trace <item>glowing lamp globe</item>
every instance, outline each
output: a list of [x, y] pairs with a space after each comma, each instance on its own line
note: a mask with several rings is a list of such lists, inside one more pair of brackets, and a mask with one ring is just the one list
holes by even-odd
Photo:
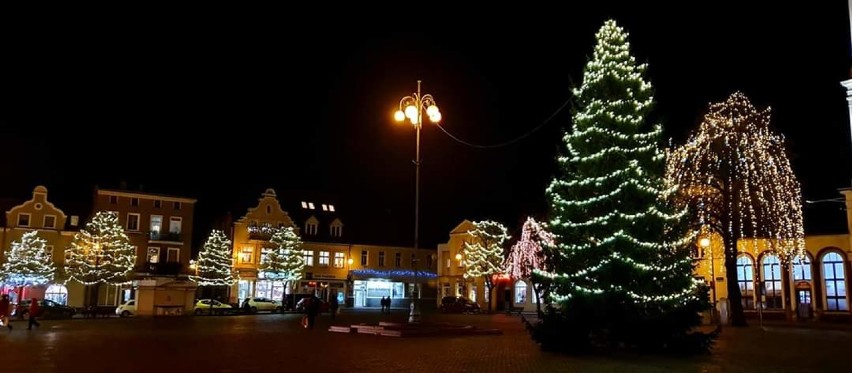
[[441, 113], [438, 111], [439, 112], [435, 112], [434, 115], [430, 115], [430, 117], [429, 117], [432, 122], [436, 123], [441, 121], [442, 117]]
[[433, 116], [440, 111], [436, 105], [430, 105], [427, 109], [426, 111], [428, 116]]
[[405, 108], [404, 112], [406, 117], [413, 120], [417, 118], [418, 112], [417, 108], [413, 105], [409, 105]]
[[704, 237], [699, 240], [699, 244], [701, 247], [705, 247], [705, 248], [710, 246], [711, 242], [709, 238]]
[[395, 121], [400, 122], [404, 121], [406, 117], [404, 112], [400, 110], [398, 110], [394, 113], [394, 117]]

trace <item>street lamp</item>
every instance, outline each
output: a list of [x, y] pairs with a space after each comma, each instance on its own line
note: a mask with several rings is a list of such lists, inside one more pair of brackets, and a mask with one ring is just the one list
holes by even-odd
[[699, 245], [702, 249], [702, 254], [706, 255], [708, 248], [710, 249], [710, 254], [711, 274], [711, 278], [712, 308], [711, 313], [713, 321], [720, 321], [717, 316], [717, 312], [716, 308], [717, 304], [717, 299], [715, 269], [715, 259], [711, 245], [711, 239], [707, 236], [702, 236], [698, 242]]
[[[411, 95], [403, 97], [400, 101], [398, 110], [394, 114], [394, 119], [398, 122], [405, 122], [406, 118], [414, 127], [416, 131], [416, 151], [414, 163], [415, 165], [415, 212], [414, 245], [415, 253], [418, 248], [419, 238], [419, 190], [420, 168], [421, 161], [420, 152], [420, 131], [422, 127], [424, 107], [431, 122], [436, 123], [440, 122], [442, 118], [440, 111], [432, 95], [430, 94], [423, 95], [421, 92], [421, 80], [417, 80], [417, 91]], [[416, 299], [412, 297], [410, 308], [409, 322], [419, 322], [420, 315], [416, 305]], [[415, 276], [415, 289], [417, 289], [417, 280], [416, 259], [411, 261]]]
[[[464, 273], [461, 274], [462, 282], [462, 289], [461, 296], [462, 296], [466, 298], [466, 293], [465, 295], [466, 289], [466, 280], [464, 276]], [[456, 253], [455, 258], [461, 265], [463, 257], [461, 253]]]

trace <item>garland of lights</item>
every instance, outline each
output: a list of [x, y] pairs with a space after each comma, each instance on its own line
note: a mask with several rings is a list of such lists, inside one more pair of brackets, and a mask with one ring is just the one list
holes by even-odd
[[[725, 102], [712, 104], [698, 129], [684, 145], [671, 151], [667, 171], [672, 183], [681, 184], [680, 202], [697, 210], [699, 223], [735, 240], [759, 237], [768, 238], [769, 250], [777, 254], [785, 263], [803, 254], [804, 236], [800, 185], [793, 172], [785, 151], [784, 137], [770, 132], [770, 108], [759, 112], [742, 92], [735, 92]], [[758, 246], [758, 240], [749, 240], [753, 250]], [[729, 281], [735, 281], [736, 273], [729, 273]], [[726, 252], [736, 251], [737, 247], [725, 247]]]
[[132, 245], [118, 221], [117, 213], [100, 211], [75, 235], [70, 246], [66, 251], [66, 272], [69, 276], [68, 280], [74, 280], [85, 285], [91, 285], [99, 283], [114, 285], [127, 284], [136, 259], [136, 248]]
[[[574, 127], [562, 136], [565, 153], [556, 158], [564, 177], [553, 179], [545, 191], [552, 206], [549, 226], [558, 239], [553, 251], [548, 249], [554, 268], [532, 268], [532, 275], [554, 281], [553, 301], [566, 301], [579, 294], [605, 296], [613, 292], [650, 308], [650, 302], [665, 310], [672, 306], [692, 305], [699, 301], [698, 283], [692, 277], [692, 261], [686, 248], [695, 238], [695, 233], [685, 229], [686, 208], [676, 206], [669, 201], [678, 193], [678, 185], [669, 183], [665, 177], [666, 155], [661, 146], [662, 126], [655, 124], [645, 131], [647, 114], [653, 105], [652, 86], [644, 77], [647, 66], [636, 62], [630, 51], [626, 33], [612, 21], [607, 21], [596, 35], [597, 41], [592, 60], [585, 66], [582, 86], [574, 90], [579, 109], [573, 118]], [[630, 271], [625, 283], [615, 282], [612, 272]]]
[[286, 281], [296, 281], [302, 278], [303, 271], [305, 265], [303, 253], [301, 249], [302, 243], [300, 238], [292, 227], [283, 227], [275, 231], [270, 240], [274, 247], [262, 248], [261, 258], [258, 269], [268, 279]]
[[5, 252], [6, 262], [0, 267], [3, 283], [14, 286], [24, 286], [43, 285], [48, 283], [53, 280], [56, 271], [51, 255], [53, 253], [46, 250], [46, 240], [37, 236], [37, 231], [32, 231], [24, 233], [20, 240], [16, 241], [11, 244], [11, 249]]
[[221, 230], [212, 230], [198, 255], [195, 274], [189, 276], [190, 280], [197, 283], [200, 286], [229, 286], [234, 284], [237, 280], [233, 273], [232, 265], [233, 261], [232, 256], [231, 242]]
[[512, 246], [504, 264], [505, 272], [515, 279], [530, 278], [534, 269], [545, 270], [547, 269], [543, 247], [549, 247], [554, 245], [553, 235], [545, 230], [541, 224], [531, 217], [528, 217], [522, 227], [522, 232], [521, 237], [517, 243]]
[[507, 233], [507, 228], [501, 224], [493, 221], [480, 221], [472, 223], [475, 229], [467, 232], [472, 238], [473, 243], [465, 241], [463, 249], [465, 268], [463, 275], [464, 279], [484, 277], [488, 300], [489, 312], [491, 307], [491, 292], [494, 286], [493, 275], [503, 273], [504, 252], [503, 245], [510, 237]]
[[361, 276], [367, 276], [380, 278], [399, 277], [414, 277], [414, 276], [426, 278], [438, 278], [437, 274], [433, 272], [423, 271], [417, 271], [409, 270], [386, 270], [364, 269], [351, 270], [353, 274]]

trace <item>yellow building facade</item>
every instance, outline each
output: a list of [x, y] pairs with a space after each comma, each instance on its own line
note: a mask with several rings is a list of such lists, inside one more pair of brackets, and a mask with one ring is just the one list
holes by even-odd
[[[260, 198], [256, 207], [249, 208], [246, 214], [233, 223], [232, 234], [233, 240], [234, 268], [240, 280], [232, 287], [229, 302], [238, 303], [248, 297], [260, 297], [279, 300], [288, 295], [291, 307], [298, 298], [313, 294], [327, 301], [334, 297], [341, 306], [356, 307], [380, 307], [381, 297], [391, 297], [393, 307], [407, 307], [413, 293], [430, 303], [434, 297], [435, 271], [436, 263], [434, 250], [352, 243], [349, 239], [334, 204], [304, 200], [290, 206], [289, 212], [283, 208], [274, 189], [267, 189]], [[305, 267], [302, 279], [286, 286], [283, 282], [267, 280], [262, 272], [258, 269], [263, 248], [268, 246], [274, 228], [283, 227], [295, 227], [303, 241], [302, 251]]]
[[20, 240], [25, 233], [36, 231], [38, 236], [46, 241], [46, 248], [50, 252], [57, 270], [53, 281], [44, 286], [37, 286], [21, 288], [3, 287], [2, 292], [9, 295], [12, 302], [16, 304], [18, 300], [31, 298], [48, 299], [58, 303], [78, 307], [82, 307], [84, 300], [84, 288], [81, 284], [71, 281], [67, 283], [63, 270], [65, 263], [65, 248], [69, 246], [81, 223], [79, 216], [73, 215], [69, 216], [48, 200], [48, 189], [43, 186], [36, 186], [32, 193], [32, 198], [5, 211], [6, 224], [0, 233], [0, 242], [2, 242], [2, 261], [6, 260], [5, 255], [11, 248], [12, 243]]

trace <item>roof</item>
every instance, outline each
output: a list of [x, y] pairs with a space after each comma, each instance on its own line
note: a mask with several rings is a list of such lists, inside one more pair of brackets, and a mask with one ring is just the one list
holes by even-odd
[[100, 195], [110, 195], [127, 197], [149, 199], [161, 199], [167, 201], [171, 201], [185, 203], [196, 203], [197, 199], [184, 197], [138, 191], [105, 189], [96, 188], [96, 193]]
[[[277, 193], [277, 198], [283, 210], [287, 212], [293, 221], [300, 229], [301, 234], [304, 240], [309, 241], [336, 243], [351, 243], [351, 227], [344, 216], [345, 207], [341, 206], [339, 198], [332, 194], [313, 191], [306, 191], [290, 190]], [[305, 230], [306, 224], [310, 218], [316, 219], [318, 225], [317, 234], [308, 235]], [[331, 224], [342, 224], [341, 236], [331, 236]]]

